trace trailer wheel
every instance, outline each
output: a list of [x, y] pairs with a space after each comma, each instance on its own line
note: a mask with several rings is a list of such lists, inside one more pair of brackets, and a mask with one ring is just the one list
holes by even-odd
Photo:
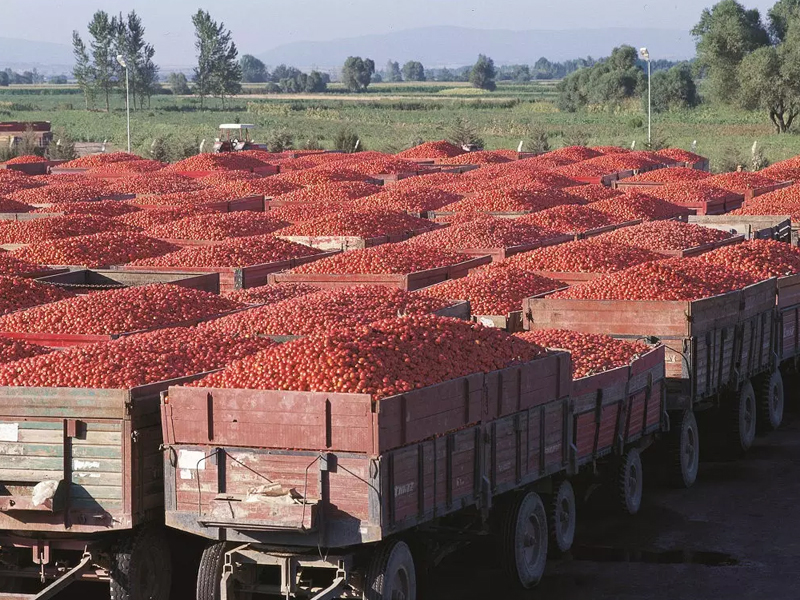
[[728, 410], [729, 433], [728, 440], [731, 451], [738, 456], [743, 455], [753, 444], [756, 432], [757, 406], [755, 395], [752, 385], [748, 380], [742, 387], [737, 397], [729, 401]]
[[221, 596], [220, 588], [227, 544], [222, 542], [208, 544], [202, 553], [197, 577], [196, 600], [219, 600]]
[[758, 383], [755, 390], [757, 403], [757, 427], [759, 432], [767, 432], [777, 430], [782, 423], [784, 411], [784, 389], [783, 380], [779, 370], [775, 370], [772, 374], [763, 376]]
[[548, 500], [547, 513], [548, 519], [549, 545], [550, 553], [555, 556], [568, 552], [571, 548], [574, 541], [576, 526], [576, 500], [574, 490], [570, 481], [565, 479], [556, 486], [555, 493]]
[[695, 482], [698, 476], [700, 452], [699, 431], [694, 413], [690, 408], [681, 412], [671, 413], [672, 425], [666, 441], [666, 447], [668, 455], [668, 476], [669, 482], [673, 487], [684, 488], [690, 488]]
[[624, 512], [630, 515], [635, 515], [640, 511], [643, 493], [643, 471], [640, 453], [638, 449], [630, 447], [622, 458], [619, 466], [617, 483], [620, 506]]
[[545, 569], [548, 547], [548, 532], [546, 511], [540, 497], [533, 491], [524, 494], [520, 494], [508, 505], [503, 513], [500, 532], [500, 542], [501, 558], [505, 572], [514, 586], [530, 590], [540, 582]]
[[169, 600], [172, 574], [170, 547], [164, 531], [156, 526], [144, 526], [133, 533], [120, 538], [113, 560], [109, 576], [110, 580], [110, 600]]
[[408, 545], [401, 541], [393, 540], [384, 543], [379, 546], [368, 567], [363, 595], [364, 600], [416, 600], [417, 595], [416, 574], [413, 557]]

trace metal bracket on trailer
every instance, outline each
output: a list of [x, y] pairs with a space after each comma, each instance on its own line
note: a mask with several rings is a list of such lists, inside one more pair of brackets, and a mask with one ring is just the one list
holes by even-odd
[[5, 594], [0, 591], [0, 598], [7, 600], [48, 600], [65, 589], [83, 574], [83, 572], [91, 568], [92, 555], [88, 552], [84, 552], [83, 556], [78, 564], [48, 586], [36, 594]]

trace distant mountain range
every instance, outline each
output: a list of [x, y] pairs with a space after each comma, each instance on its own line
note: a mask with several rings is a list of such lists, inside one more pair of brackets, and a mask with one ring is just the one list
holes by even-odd
[[348, 56], [357, 55], [374, 59], [377, 69], [382, 69], [389, 59], [397, 61], [417, 60], [427, 67], [451, 67], [472, 64], [480, 53], [488, 55], [498, 64], [532, 64], [542, 56], [554, 62], [590, 56], [597, 58], [609, 55], [613, 47], [623, 44], [649, 48], [654, 59], [682, 60], [691, 58], [696, 54], [694, 41], [688, 32], [675, 30], [622, 28], [571, 30], [532, 30], [528, 31], [488, 30], [443, 26], [421, 28], [321, 42], [296, 42], [280, 45], [257, 56], [269, 66], [275, 66], [282, 63], [300, 68], [312, 68], [327, 69], [340, 67]]
[[[317, 68], [323, 70], [338, 69], [348, 56], [355, 55], [372, 58], [381, 70], [389, 59], [402, 62], [416, 59], [428, 67], [454, 67], [472, 64], [480, 52], [489, 56], [498, 64], [532, 64], [542, 56], [554, 62], [590, 56], [597, 58], [609, 55], [613, 48], [621, 44], [648, 46], [654, 59], [679, 60], [693, 58], [695, 51], [694, 42], [688, 32], [675, 30], [622, 28], [571, 30], [532, 30], [528, 31], [488, 30], [444, 26], [413, 29], [320, 42], [302, 41], [280, 45], [256, 56], [272, 67], [282, 63], [302, 69]], [[45, 74], [70, 72], [73, 64], [72, 48], [68, 45], [0, 37], [0, 69], [8, 67], [18, 71], [36, 68]], [[191, 65], [162, 66], [162, 71], [185, 69]], [[253, 49], [239, 48], [241, 52], [253, 53]]]

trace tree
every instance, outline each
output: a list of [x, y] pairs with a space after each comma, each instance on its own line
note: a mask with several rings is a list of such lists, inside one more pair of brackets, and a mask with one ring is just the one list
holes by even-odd
[[269, 80], [269, 75], [263, 62], [252, 55], [246, 54], [240, 58], [240, 66], [242, 73], [242, 81], [246, 83], [264, 83]]
[[777, 133], [787, 133], [800, 112], [800, 48], [796, 47], [800, 39], [800, 24], [791, 24], [786, 33], [786, 41], [777, 47], [767, 46], [756, 50], [744, 58], [739, 67], [738, 73], [740, 90], [739, 101], [744, 108], [767, 110]]
[[317, 71], [311, 71], [307, 78], [304, 91], [308, 93], [321, 93], [327, 91], [327, 82], [323, 74]]
[[[124, 57], [128, 73], [128, 85], [132, 102], [132, 107], [136, 109], [138, 99], [138, 108], [143, 109], [145, 99], [149, 100], [155, 90], [158, 78], [158, 68], [153, 61], [155, 51], [152, 45], [148, 44], [144, 38], [145, 30], [140, 17], [132, 10], [125, 18], [122, 14], [112, 20], [112, 27], [115, 33], [115, 53]], [[119, 68], [118, 77], [121, 83], [125, 77], [124, 68]], [[124, 87], [120, 86], [121, 93], [125, 93]]]
[[224, 107], [225, 96], [235, 95], [241, 91], [242, 72], [237, 60], [238, 52], [230, 31], [225, 29], [224, 23], [216, 23], [207, 11], [200, 10], [191, 18], [195, 29], [195, 47], [198, 53], [198, 65], [194, 70], [194, 80], [196, 84], [196, 92], [200, 97], [202, 109], [205, 96], [220, 96]]
[[73, 74], [84, 97], [87, 111], [89, 109], [90, 101], [93, 101], [95, 89], [94, 86], [94, 71], [85, 45], [77, 31], [73, 31], [73, 53], [75, 60], [75, 65], [73, 69]]
[[[675, 109], [693, 108], [699, 104], [699, 97], [696, 85], [692, 75], [691, 68], [687, 62], [665, 71], [659, 71], [652, 75], [652, 107], [654, 112], [663, 112]], [[642, 93], [642, 98], [646, 110], [647, 95]]]
[[494, 91], [496, 88], [495, 80], [496, 72], [493, 60], [486, 56], [481, 54], [475, 64], [472, 68], [469, 75], [469, 81], [474, 87], [490, 91]]
[[10, 85], [10, 79], [8, 74], [4, 71], [0, 71], [0, 87], [6, 87]]
[[425, 81], [426, 79], [424, 67], [419, 61], [409, 61], [403, 66], [402, 71], [403, 79], [407, 81]]
[[573, 112], [588, 105], [600, 105], [615, 106], [641, 93], [645, 83], [644, 73], [637, 63], [637, 51], [629, 46], [623, 45], [613, 50], [611, 56], [589, 67], [577, 70], [561, 81], [557, 87], [559, 94], [556, 104], [561, 111]]
[[698, 65], [707, 71], [711, 98], [722, 103], [729, 104], [734, 103], [737, 95], [739, 79], [737, 75], [738, 66], [747, 54], [769, 44], [769, 36], [762, 24], [759, 11], [755, 9], [748, 10], [735, 0], [723, 0], [711, 8], [703, 10], [699, 23], [690, 32], [696, 39]]
[[68, 83], [67, 75], [55, 75], [48, 78], [48, 83], [56, 85], [63, 85]]
[[115, 33], [112, 21], [107, 13], [103, 11], [96, 11], [88, 27], [88, 31], [92, 38], [90, 45], [93, 62], [93, 79], [95, 88], [105, 97], [106, 110], [110, 112], [110, 94], [116, 82], [115, 78], [117, 69], [115, 56], [112, 56], [112, 49], [114, 42]]
[[457, 116], [450, 128], [448, 136], [448, 141], [459, 147], [466, 146], [475, 146], [481, 149], [484, 145], [484, 140], [480, 137], [477, 129], [469, 122]]
[[372, 75], [375, 71], [374, 61], [368, 58], [354, 57], [347, 58], [342, 69], [342, 81], [348, 91], [355, 92], [362, 92], [366, 90], [371, 81]]
[[392, 83], [401, 82], [403, 77], [401, 73], [400, 67], [398, 62], [389, 60], [387, 64], [385, 69], [384, 80]]
[[769, 31], [775, 41], [780, 42], [784, 42], [789, 28], [789, 24], [800, 16], [800, 0], [778, 0], [768, 12]]
[[191, 93], [186, 76], [182, 73], [171, 73], [168, 78], [168, 84], [174, 95], [187, 95]]

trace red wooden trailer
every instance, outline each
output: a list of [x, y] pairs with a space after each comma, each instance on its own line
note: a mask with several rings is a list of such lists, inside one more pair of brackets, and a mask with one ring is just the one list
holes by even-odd
[[[675, 482], [688, 487], [693, 484], [697, 474], [697, 425], [693, 412], [714, 409], [722, 416], [715, 420], [715, 433], [723, 433], [734, 452], [741, 453], [750, 448], [756, 433], [756, 412], [765, 415], [778, 409], [766, 394], [764, 381], [780, 377], [776, 352], [778, 341], [776, 307], [777, 279], [770, 279], [727, 294], [691, 301], [584, 300], [544, 298], [525, 299], [523, 310], [526, 329], [560, 328], [630, 339], [658, 339], [666, 346], [665, 361], [667, 405], [672, 423], [669, 445], [680, 459], [670, 463], [675, 470], [669, 474]], [[783, 402], [781, 385], [780, 412]], [[779, 416], [772, 414], [769, 421]]]
[[[615, 455], [607, 464], [628, 471], [633, 505], [641, 500], [641, 465], [638, 454], [665, 422], [663, 404], [663, 347], [658, 347], [629, 366], [572, 383], [569, 355], [562, 352], [496, 372], [478, 373], [379, 401], [362, 394], [172, 387], [162, 400], [165, 453], [166, 525], [209, 539], [198, 575], [198, 590], [222, 590], [230, 600], [251, 593], [320, 598], [357, 597], [383, 582], [385, 597], [414, 597], [415, 567], [426, 559], [424, 548], [480, 532], [497, 534], [503, 558], [517, 584], [529, 589], [540, 580], [545, 566], [548, 538], [561, 550], [569, 550], [575, 532], [575, 496], [569, 479]], [[600, 412], [615, 421], [610, 442], [591, 455], [580, 454], [578, 441], [589, 435], [596, 421], [585, 421], [570, 393], [579, 391], [603, 398], [609, 385], [616, 388]], [[273, 570], [272, 584], [259, 576]]]

